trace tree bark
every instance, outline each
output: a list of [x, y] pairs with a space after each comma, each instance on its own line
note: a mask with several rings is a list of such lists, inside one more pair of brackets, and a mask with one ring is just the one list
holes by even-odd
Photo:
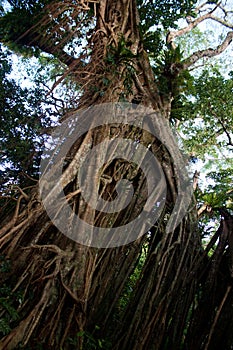
[[[19, 346], [35, 348], [39, 342], [45, 349], [88, 349], [85, 336], [76, 336], [81, 330], [99, 338], [110, 334], [113, 349], [154, 349], [181, 349], [184, 342], [184, 333], [197, 290], [195, 277], [202, 264], [195, 266], [197, 260], [203, 262], [199, 233], [196, 228], [196, 209], [191, 209], [185, 218], [173, 232], [166, 233], [165, 224], [176, 202], [178, 191], [176, 171], [171, 155], [159, 139], [151, 138], [150, 134], [114, 126], [116, 135], [137, 139], [156, 154], [166, 175], [167, 195], [165, 207], [158, 223], [153, 225], [149, 233], [131, 244], [115, 248], [98, 249], [80, 245], [62, 235], [50, 220], [41, 202], [37, 185], [32, 189], [29, 200], [19, 195], [14, 215], [7, 218], [0, 232], [0, 245], [6, 260], [10, 262], [12, 268], [6, 273], [2, 273], [3, 284], [11, 287], [12, 299], [18, 291], [22, 296], [14, 302], [19, 318], [10, 322], [12, 330], [0, 340], [0, 349], [14, 349]], [[95, 104], [123, 101], [135, 102], [153, 109], [161, 119], [169, 119], [171, 100], [162, 99], [155, 83], [152, 69], [140, 38], [136, 0], [101, 0], [97, 7], [97, 17], [96, 28], [89, 44], [92, 52], [90, 60], [83, 69], [73, 70], [74, 79], [82, 81], [83, 91], [78, 108], [86, 108]], [[65, 192], [75, 212], [92, 224], [98, 222], [105, 226], [107, 222], [106, 215], [96, 213], [86, 205], [77, 189], [75, 179], [71, 177], [66, 181]], [[141, 255], [143, 246], [147, 246], [145, 262], [126, 309], [117, 322], [113, 317], [118, 313], [119, 301]], [[71, 148], [67, 157], [68, 161], [67, 170], [80, 150], [89, 144], [94, 146], [106, 139], [111, 133], [110, 127], [91, 130]], [[135, 179], [134, 190], [143, 196], [130, 204], [123, 218], [124, 222], [134, 217], [141, 208], [146, 196], [146, 179], [140, 171]], [[118, 160], [111, 163], [104, 175], [114, 178], [117, 167], [121, 169], [121, 176], [129, 176], [131, 170], [127, 162]], [[116, 181], [107, 188], [109, 194], [114, 193]], [[112, 217], [113, 223], [117, 224], [123, 219], [117, 215]], [[125, 46], [128, 57], [120, 51], [121, 44]], [[3, 307], [2, 312], [3, 318], [8, 312]]]

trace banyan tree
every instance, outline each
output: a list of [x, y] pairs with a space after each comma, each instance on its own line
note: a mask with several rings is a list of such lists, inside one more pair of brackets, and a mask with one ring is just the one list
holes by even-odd
[[[188, 173], [187, 167], [189, 160], [183, 153], [182, 146], [173, 131], [183, 94], [189, 95], [190, 72], [202, 62], [225, 52], [231, 43], [233, 36], [229, 5], [222, 1], [181, 1], [103, 0], [43, 1], [9, 1], [1, 20], [1, 42], [15, 52], [52, 57], [62, 66], [62, 73], [50, 89], [50, 97], [61, 82], [67, 79], [74, 82], [77, 93], [74, 107], [63, 114], [59, 121], [58, 133], [52, 133], [53, 149], [42, 155], [42, 169], [39, 177], [28, 176], [26, 185], [16, 184], [11, 199], [2, 195], [3, 207], [1, 217], [0, 243], [2, 262], [1, 277], [2, 283], [1, 318], [8, 326], [0, 341], [0, 349], [121, 349], [126, 350], [231, 349], [233, 345], [233, 294], [232, 283], [233, 219], [230, 211], [224, 206], [212, 206], [204, 203], [202, 208], [198, 208], [194, 192], [197, 186], [196, 177]], [[187, 57], [183, 54], [178, 43], [179, 38], [188, 34], [206, 21], [226, 28], [220, 42], [211, 44], [201, 50], [193, 50]], [[205, 246], [202, 241], [202, 227], [198, 224], [200, 216], [206, 213], [219, 217], [219, 227]], [[124, 194], [121, 210], [114, 210], [91, 206], [96, 199], [95, 194], [108, 206]], [[143, 225], [129, 225], [142, 216], [149, 196], [151, 200], [148, 206], [155, 216], [143, 218]], [[83, 196], [78, 175], [89, 187], [89, 196]], [[58, 182], [62, 188], [63, 197], [53, 198]], [[80, 222], [88, 223], [89, 227], [104, 228], [90, 233]], [[85, 162], [91, 149], [99, 149], [92, 157], [92, 163]], [[128, 150], [139, 151], [139, 158], [130, 155]], [[69, 138], [69, 129], [73, 138], [68, 147], [63, 149]], [[51, 167], [45, 180], [43, 175], [50, 163]], [[157, 161], [152, 167], [148, 154]], [[123, 237], [118, 239], [118, 226]], [[77, 224], [73, 220], [78, 217], [82, 220]], [[109, 155], [103, 153], [108, 146]], [[70, 225], [77, 230], [70, 232]], [[46, 202], [43, 197], [52, 198]], [[123, 187], [117, 187], [119, 181]]]

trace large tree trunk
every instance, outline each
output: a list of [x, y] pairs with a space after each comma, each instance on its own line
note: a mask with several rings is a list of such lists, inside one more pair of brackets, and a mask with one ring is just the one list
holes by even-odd
[[[171, 154], [161, 141], [152, 137], [149, 133], [136, 130], [132, 132], [130, 128], [122, 130], [120, 126], [115, 125], [115, 135], [139, 140], [146, 147], [150, 147], [160, 161], [166, 178], [167, 190], [166, 204], [158, 224], [154, 224], [149, 233], [130, 244], [114, 248], [96, 248], [83, 246], [71, 240], [57, 230], [46, 213], [39, 195], [38, 185], [31, 189], [29, 197], [23, 193], [19, 194], [14, 214], [5, 219], [0, 235], [0, 242], [2, 253], [10, 264], [10, 270], [2, 274], [3, 285], [11, 288], [11, 297], [20, 318], [10, 320], [12, 329], [0, 342], [0, 349], [15, 349], [20, 345], [24, 347], [28, 345], [35, 349], [39, 342], [46, 349], [87, 349], [85, 336], [77, 336], [77, 332], [83, 331], [91, 333], [99, 339], [110, 335], [113, 349], [180, 349], [184, 339], [184, 332], [197, 288], [195, 277], [198, 271], [194, 267], [201, 253], [199, 234], [196, 229], [195, 208], [191, 210], [184, 220], [171, 232], [167, 233], [165, 227], [176, 201], [178, 192], [177, 175]], [[95, 35], [91, 39], [92, 56], [85, 68], [85, 88], [78, 108], [86, 108], [94, 104], [123, 101], [136, 102], [152, 109], [162, 121], [169, 118], [170, 100], [161, 98], [155, 83], [149, 61], [143, 49], [138, 28], [138, 15], [135, 0], [101, 0], [97, 8], [97, 19]], [[103, 213], [99, 216], [85, 204], [77, 190], [75, 178], [71, 177], [67, 182], [65, 191], [74, 210], [84, 219], [93, 224], [97, 221], [105, 227], [108, 218]], [[131, 219], [140, 211], [146, 196], [146, 179], [141, 172], [134, 179], [134, 191], [142, 195], [142, 199], [138, 196], [127, 208], [123, 218], [117, 214], [112, 215], [112, 222], [116, 225]], [[72, 159], [89, 144], [95, 146], [111, 134], [110, 125], [104, 128], [91, 130], [77, 141], [68, 154], [69, 162], [65, 171], [72, 165]], [[123, 314], [118, 314], [118, 304], [126, 285], [138, 262], [143, 246], [146, 246], [146, 260], [139, 279], [135, 285], [129, 304]], [[114, 193], [115, 185], [119, 179], [116, 175], [116, 169], [120, 168], [122, 177], [129, 176], [131, 169], [128, 163], [121, 160], [114, 160], [103, 175], [114, 178], [114, 182], [107, 189], [106, 193]], [[128, 51], [133, 54], [125, 58], [119, 50], [120, 42], [124, 42]], [[3, 308], [1, 316], [6, 317], [8, 310]], [[109, 52], [114, 56], [113, 62], [108, 59]], [[114, 315], [119, 317], [120, 321], [114, 321]]]

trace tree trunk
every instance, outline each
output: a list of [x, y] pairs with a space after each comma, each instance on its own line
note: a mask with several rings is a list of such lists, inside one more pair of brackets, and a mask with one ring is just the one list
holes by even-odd
[[[31, 189], [30, 198], [21, 192], [18, 197], [14, 214], [4, 221], [0, 234], [0, 243], [3, 255], [10, 268], [2, 274], [3, 286], [11, 288], [10, 299], [14, 300], [13, 305], [19, 316], [10, 320], [11, 330], [0, 342], [0, 349], [14, 349], [29, 346], [35, 350], [38, 343], [45, 349], [88, 349], [89, 334], [102, 340], [107, 334], [111, 339], [113, 349], [181, 349], [184, 339], [184, 332], [195, 295], [197, 286], [194, 277], [196, 275], [195, 264], [201, 253], [199, 234], [196, 229], [195, 209], [191, 210], [184, 220], [171, 232], [166, 232], [166, 222], [174, 207], [178, 193], [178, 183], [177, 174], [171, 153], [159, 139], [153, 138], [150, 133], [136, 129], [132, 131], [130, 127], [123, 129], [118, 125], [114, 125], [114, 134], [110, 126], [90, 130], [73, 145], [67, 156], [66, 172], [71, 171], [72, 161], [78, 153], [90, 144], [94, 147], [111, 135], [138, 141], [155, 153], [160, 162], [166, 178], [167, 194], [165, 206], [158, 223], [153, 225], [148, 234], [129, 244], [114, 248], [97, 248], [80, 245], [59, 232], [46, 213], [40, 198], [38, 185]], [[85, 67], [85, 74], [74, 73], [74, 78], [82, 80], [85, 86], [79, 105], [80, 110], [99, 103], [124, 101], [135, 102], [153, 110], [164, 123], [169, 117], [171, 100], [160, 97], [147, 56], [143, 49], [138, 28], [138, 14], [135, 0], [108, 0], [100, 2], [97, 8], [97, 19], [95, 33], [89, 42], [92, 53], [90, 61]], [[66, 183], [65, 192], [75, 212], [91, 224], [101, 223], [104, 228], [108, 223], [108, 216], [90, 209], [77, 190], [76, 179], [72, 176]], [[133, 177], [135, 193], [140, 193], [143, 198], [138, 197], [128, 206], [124, 216], [118, 213], [111, 216], [112, 221], [115, 225], [128, 222], [138, 215], [146, 199], [146, 179], [141, 171]], [[138, 263], [143, 247], [146, 247], [146, 259], [139, 278], [135, 285], [128, 306], [122, 314], [118, 315], [119, 301], [131, 275]], [[111, 162], [102, 175], [115, 180], [104, 191], [107, 200], [113, 194], [118, 180], [116, 169], [120, 169], [121, 178], [128, 178], [132, 170], [127, 161], [120, 159]], [[3, 318], [9, 314], [9, 309], [3, 307], [1, 313]], [[119, 320], [113, 320], [117, 313]], [[170, 129], [166, 134], [169, 139]]]

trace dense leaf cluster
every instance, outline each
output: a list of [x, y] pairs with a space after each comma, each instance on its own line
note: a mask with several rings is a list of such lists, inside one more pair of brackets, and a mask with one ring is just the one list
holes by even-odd
[[1, 49], [0, 54], [0, 74], [1, 78], [0, 85], [0, 125], [1, 133], [0, 140], [1, 144], [0, 163], [1, 187], [13, 182], [20, 183], [26, 180], [25, 175], [38, 177], [38, 169], [40, 160], [40, 156], [43, 148], [44, 140], [43, 136], [41, 132], [42, 128], [45, 124], [49, 124], [49, 116], [46, 116], [42, 108], [41, 101], [44, 93], [39, 88], [21, 88], [9, 75], [12, 69], [9, 58], [9, 54]]

